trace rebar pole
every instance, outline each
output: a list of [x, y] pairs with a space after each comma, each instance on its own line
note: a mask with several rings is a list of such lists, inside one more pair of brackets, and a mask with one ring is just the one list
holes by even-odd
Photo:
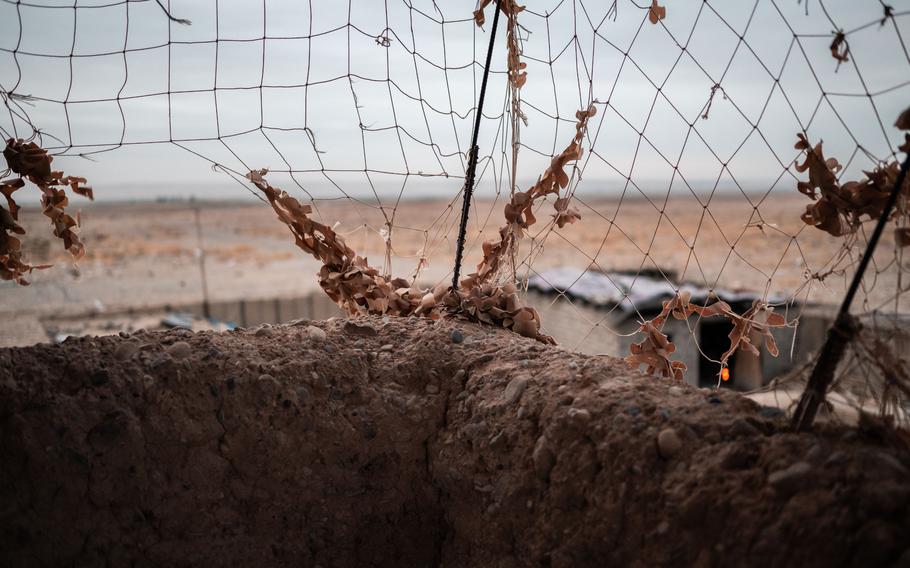
[[456, 254], [452, 284], [452, 289], [457, 292], [458, 288], [471, 200], [473, 195], [478, 154], [478, 139], [492, 55], [500, 12], [500, 6], [501, 0], [495, 0], [494, 16], [478, 101], [471, 145], [468, 157], [468, 162], [465, 174], [465, 184], [463, 190], [463, 203], [458, 236], [456, 244]]
[[910, 154], [907, 155], [901, 167], [895, 184], [872, 234], [839, 310], [837, 317], [828, 332], [827, 337], [806, 387], [800, 398], [792, 419], [792, 427], [798, 431], [807, 431], [811, 428], [819, 407], [823, 402], [837, 367], [849, 342], [859, 330], [859, 324], [850, 313], [850, 307], [861, 283], [864, 274], [871, 260], [882, 233], [900, 194], [910, 168]]

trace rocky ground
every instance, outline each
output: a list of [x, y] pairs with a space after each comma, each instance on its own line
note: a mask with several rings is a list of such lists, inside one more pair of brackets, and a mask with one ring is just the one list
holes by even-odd
[[823, 424], [812, 434], [789, 433], [784, 415], [727, 391], [715, 392], [637, 374], [613, 357], [576, 355], [495, 329], [458, 322], [374, 319], [334, 320], [225, 332], [143, 332], [117, 337], [69, 339], [62, 344], [0, 350], [0, 565], [39, 565], [552, 566], [865, 566], [910, 565], [910, 455], [894, 433], [868, 421], [859, 429]]

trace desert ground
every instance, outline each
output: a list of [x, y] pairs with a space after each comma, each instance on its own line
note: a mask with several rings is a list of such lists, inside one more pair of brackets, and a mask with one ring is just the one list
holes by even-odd
[[[18, 323], [4, 330], [1, 345], [25, 345], [41, 339], [33, 320], [51, 317], [120, 312], [199, 301], [202, 297], [199, 255], [203, 254], [210, 301], [304, 296], [318, 289], [315, 276], [320, 264], [295, 247], [292, 236], [265, 202], [198, 202], [88, 203], [75, 197], [70, 207], [81, 215], [81, 233], [88, 254], [75, 267], [38, 208], [24, 208], [20, 217], [28, 232], [22, 242], [27, 257], [34, 263], [53, 263], [53, 268], [32, 272], [30, 287], [0, 281], [0, 316]], [[539, 220], [521, 244], [516, 269], [520, 278], [557, 266], [633, 272], [646, 271], [709, 287], [748, 289], [781, 297], [828, 304], [838, 303], [844, 289], [844, 274], [827, 274], [822, 281], [808, 278], [813, 274], [825, 274], [843, 248], [843, 241], [806, 225], [799, 218], [808, 200], [799, 195], [748, 196], [740, 193], [697, 199], [693, 196], [664, 198], [575, 198], [582, 219], [561, 229], [551, 225], [552, 202], [541, 205], [536, 214]], [[428, 285], [451, 278], [460, 203], [440, 200], [385, 202], [343, 199], [315, 201], [315, 218], [334, 227], [357, 252], [397, 276], [413, 278], [420, 263], [417, 283]], [[465, 257], [466, 272], [481, 258], [480, 243], [495, 238], [503, 220], [503, 199], [480, 199], [472, 207]], [[873, 291], [861, 295], [859, 309], [903, 309], [890, 300], [898, 284], [891, 235], [886, 232], [878, 257]]]

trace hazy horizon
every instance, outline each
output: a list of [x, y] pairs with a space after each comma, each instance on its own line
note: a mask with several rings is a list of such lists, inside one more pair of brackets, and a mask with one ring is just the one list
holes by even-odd
[[[454, 196], [460, 189], [491, 20], [481, 29], [472, 20], [473, 3], [443, 7], [429, 0], [410, 3], [268, 1], [258, 6], [236, 0], [213, 2], [170, 1], [167, 5], [175, 17], [193, 20], [189, 27], [172, 23], [155, 1], [62, 3], [55, 0], [23, 4], [5, 0], [0, 3], [0, 90], [31, 98], [12, 101], [12, 110], [27, 112], [48, 145], [69, 155], [56, 158], [55, 167], [89, 178], [99, 200], [141, 199], [198, 193], [198, 198], [250, 198], [249, 190], [212, 168], [212, 160], [240, 175], [253, 168], [272, 168], [271, 182], [302, 198], [358, 197], [387, 200]], [[654, 194], [708, 192], [716, 183], [727, 191], [793, 190], [797, 177], [791, 166], [797, 133], [805, 126], [812, 141], [824, 140], [826, 153], [850, 164], [843, 175], [854, 176], [894, 153], [901, 136], [890, 126], [907, 101], [909, 60], [900, 43], [908, 12], [896, 12], [894, 19], [880, 26], [881, 5], [841, 0], [806, 5], [794, 2], [710, 3], [667, 0], [667, 18], [655, 26], [633, 2], [620, 2], [614, 22], [607, 2], [576, 2], [531, 2], [518, 19], [527, 81], [521, 92], [527, 124], [522, 124], [517, 187], [528, 188], [573, 137], [575, 111], [594, 100], [598, 113], [590, 123], [579, 168], [583, 180], [570, 188], [587, 195], [600, 191]], [[479, 144], [478, 196], [507, 191], [511, 163], [505, 25], [500, 25]], [[847, 31], [849, 61], [839, 64], [830, 54], [833, 23]], [[11, 112], [0, 114], [0, 132], [7, 136], [29, 134], [28, 126]], [[93, 162], [72, 155], [90, 152]]]

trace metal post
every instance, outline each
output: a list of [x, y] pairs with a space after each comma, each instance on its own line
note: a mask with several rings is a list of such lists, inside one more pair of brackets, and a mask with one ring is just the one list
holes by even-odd
[[456, 246], [456, 255], [452, 285], [452, 290], [458, 290], [461, 267], [471, 199], [473, 194], [476, 168], [478, 157], [478, 138], [488, 78], [498, 22], [500, 14], [500, 6], [501, 0], [495, 0], [495, 10], [484, 70], [475, 119], [471, 146], [469, 152], [467, 168], [465, 174], [465, 183], [463, 191], [463, 205], [461, 215], [459, 231]]
[[910, 167], [910, 155], [908, 155], [902, 165], [894, 187], [871, 236], [859, 265], [842, 303], [836, 319], [829, 331], [826, 341], [792, 418], [792, 427], [800, 432], [810, 430], [819, 406], [824, 400], [838, 365], [849, 342], [859, 330], [859, 325], [855, 318], [849, 313], [852, 302], [862, 281], [863, 275], [869, 264], [881, 235], [895, 205], [905, 181]]

